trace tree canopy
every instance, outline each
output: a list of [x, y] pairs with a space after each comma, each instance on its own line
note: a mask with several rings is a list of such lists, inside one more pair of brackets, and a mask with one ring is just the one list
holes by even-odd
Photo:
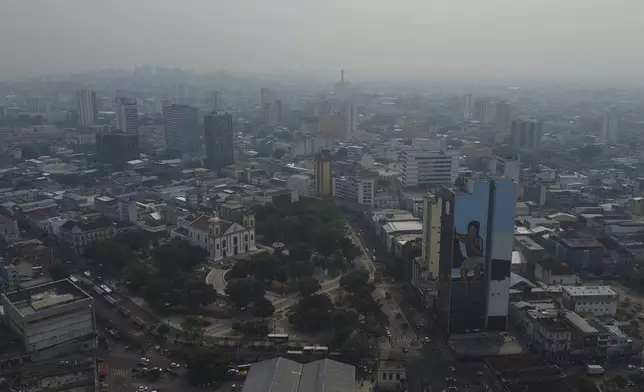
[[198, 349], [196, 353], [188, 357], [187, 362], [187, 379], [190, 384], [198, 386], [222, 380], [226, 377], [226, 373], [228, 369], [228, 364], [226, 359], [219, 351], [214, 348], [208, 347], [203, 347]]
[[328, 295], [324, 294], [317, 294], [313, 295], [307, 296], [301, 298], [294, 308], [294, 312], [289, 317], [289, 322], [303, 329], [314, 330], [319, 330], [325, 328], [329, 323], [331, 317], [331, 313], [334, 309], [334, 305]]
[[275, 308], [271, 301], [264, 297], [255, 301], [251, 308], [251, 313], [254, 317], [261, 318], [267, 318], [272, 316], [275, 312]]
[[320, 290], [321, 286], [319, 282], [316, 278], [312, 277], [302, 277], [298, 282], [298, 290], [301, 296], [306, 296], [311, 295]]
[[229, 283], [226, 288], [225, 291], [230, 301], [234, 303], [238, 307], [245, 307], [254, 302], [264, 298], [265, 290], [263, 285], [257, 280], [253, 278], [242, 278]]

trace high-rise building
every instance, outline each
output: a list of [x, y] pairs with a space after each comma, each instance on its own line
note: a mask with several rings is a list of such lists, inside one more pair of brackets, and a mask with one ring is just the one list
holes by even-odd
[[488, 167], [492, 175], [492, 176], [502, 178], [510, 178], [518, 184], [520, 177], [520, 157], [517, 155], [507, 156], [493, 155], [490, 160]]
[[414, 187], [427, 188], [432, 188], [444, 185], [450, 185], [454, 183], [458, 175], [459, 159], [458, 154], [454, 151], [429, 151], [411, 148], [413, 149], [403, 150], [400, 155], [402, 163], [402, 184], [405, 189]]
[[282, 100], [275, 100], [274, 105], [275, 109], [275, 119], [276, 123], [281, 125], [283, 122], [283, 105]]
[[218, 171], [224, 167], [234, 163], [233, 126], [232, 115], [228, 113], [217, 112], [204, 116], [206, 159], [205, 164], [206, 168], [214, 171]]
[[80, 90], [77, 94], [78, 111], [79, 119], [79, 124], [84, 126], [88, 126], [94, 124], [96, 120], [97, 114], [97, 108], [96, 93], [91, 90]]
[[439, 273], [440, 248], [441, 230], [442, 199], [436, 194], [429, 193], [424, 196], [423, 220], [422, 218], [423, 229], [422, 250], [422, 259], [428, 271], [429, 278], [433, 280], [438, 279]]
[[605, 143], [608, 142], [613, 142], [617, 141], [619, 133], [619, 127], [620, 121], [619, 114], [616, 109], [612, 108], [604, 115], [600, 139], [600, 141]]
[[502, 331], [506, 329], [508, 313], [511, 263], [514, 235], [515, 208], [517, 196], [517, 187], [515, 182], [509, 179], [493, 179], [471, 178], [466, 180], [462, 189], [442, 188], [438, 192], [441, 202], [441, 220], [438, 291], [436, 312], [438, 320], [448, 335], [487, 331]]
[[116, 98], [117, 114], [117, 129], [123, 132], [128, 133], [138, 133], [138, 114], [136, 101], [122, 97]]
[[166, 150], [177, 153], [198, 151], [201, 146], [201, 141], [199, 129], [199, 112], [197, 108], [186, 105], [173, 104], [165, 107], [163, 111], [165, 124]]
[[514, 147], [520, 150], [539, 150], [541, 146], [541, 141], [543, 134], [543, 127], [542, 122], [529, 119], [520, 119], [512, 121], [511, 132], [511, 140]]
[[37, 97], [29, 97], [27, 103], [27, 109], [29, 113], [39, 113], [43, 111], [40, 105], [39, 98]]
[[464, 120], [469, 120], [472, 118], [473, 112], [473, 98], [472, 94], [468, 94], [464, 96], [464, 105], [463, 116]]
[[510, 132], [511, 121], [511, 106], [509, 102], [505, 101], [497, 102], [496, 109], [496, 122], [497, 132], [505, 135]]
[[273, 94], [270, 88], [261, 88], [260, 91], [260, 102], [263, 109], [266, 105], [270, 105], [273, 101]]
[[212, 91], [211, 94], [211, 102], [212, 110], [216, 112], [220, 110], [221, 110], [221, 95], [220, 91]]
[[481, 124], [485, 124], [488, 120], [487, 116], [488, 112], [488, 101], [484, 99], [478, 99], [474, 102], [473, 113], [473, 117], [472, 115], [473, 120], [479, 121]]
[[0, 377], [3, 381], [3, 390], [96, 391], [96, 378], [95, 355], [97, 326], [95, 320], [93, 299], [86, 293], [67, 279], [2, 294], [1, 300], [3, 324], [8, 328], [2, 332], [5, 341], [13, 341], [20, 344], [3, 345], [3, 354], [0, 360]]
[[314, 174], [315, 178], [314, 187], [315, 195], [319, 197], [327, 197], [332, 195], [332, 156], [330, 150], [323, 150], [316, 154], [314, 165]]
[[97, 161], [103, 164], [111, 164], [118, 167], [129, 161], [134, 160], [139, 158], [139, 147], [138, 145], [139, 137], [138, 133], [112, 132], [96, 133], [96, 155]]
[[343, 119], [344, 123], [344, 138], [348, 139], [355, 138], [356, 134], [358, 122], [358, 111], [356, 107], [353, 103], [349, 102], [344, 102], [341, 106], [340, 113]]
[[369, 206], [374, 206], [376, 178], [376, 176], [363, 173], [358, 173], [358, 174], [346, 176], [334, 176], [332, 179], [332, 193], [335, 198], [357, 204]]

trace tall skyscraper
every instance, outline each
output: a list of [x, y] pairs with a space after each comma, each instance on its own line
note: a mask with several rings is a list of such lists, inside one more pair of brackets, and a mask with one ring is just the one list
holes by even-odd
[[201, 141], [199, 129], [199, 113], [197, 108], [186, 105], [173, 104], [165, 107], [163, 111], [164, 117], [166, 141], [166, 150], [176, 153], [198, 151], [201, 146]]
[[478, 99], [474, 102], [473, 115], [473, 120], [479, 121], [481, 124], [485, 124], [488, 120], [487, 116], [488, 108], [488, 101], [484, 99]]
[[619, 133], [619, 127], [620, 121], [619, 114], [615, 108], [611, 108], [604, 116], [601, 134], [600, 139], [601, 142], [613, 142], [617, 141]]
[[440, 248], [441, 230], [442, 200], [440, 196], [430, 193], [424, 195], [423, 224], [422, 255], [422, 259], [429, 273], [429, 279], [438, 279], [439, 273]]
[[541, 146], [541, 141], [543, 134], [543, 127], [542, 122], [529, 119], [520, 119], [512, 121], [511, 132], [510, 134], [512, 143], [514, 147], [520, 150], [539, 150]]
[[463, 114], [464, 120], [469, 120], [472, 118], [473, 112], [473, 98], [472, 94], [468, 94], [464, 96], [464, 107]]
[[38, 97], [29, 97], [27, 103], [27, 109], [29, 113], [38, 113], [42, 112], [42, 109]]
[[233, 128], [232, 114], [219, 112], [204, 116], [206, 159], [205, 164], [207, 168], [214, 171], [218, 171], [222, 168], [234, 163]]
[[344, 138], [348, 139], [355, 138], [356, 134], [358, 122], [358, 111], [356, 107], [353, 103], [349, 102], [342, 103], [340, 113], [344, 121]]
[[273, 96], [272, 91], [268, 88], [261, 88], [260, 91], [260, 102], [263, 109], [266, 105], [272, 104], [273, 100]]
[[212, 110], [216, 112], [220, 110], [221, 110], [221, 95], [220, 91], [212, 91], [211, 94], [211, 102]]
[[116, 100], [117, 112], [117, 128], [121, 131], [127, 133], [138, 133], [138, 113], [137, 108], [136, 101], [122, 97], [118, 97]]
[[79, 122], [80, 125], [88, 126], [94, 124], [96, 120], [97, 114], [97, 108], [96, 93], [91, 90], [79, 90], [77, 95]]
[[517, 190], [516, 183], [509, 179], [490, 179], [472, 178], [465, 181], [463, 189], [442, 188], [438, 193], [442, 204], [440, 239], [439, 274], [437, 305], [438, 320], [448, 335], [487, 331], [502, 331], [506, 329], [508, 312], [512, 248], [513, 250], [515, 209]]
[[314, 185], [315, 195], [319, 197], [328, 197], [332, 195], [332, 168], [331, 166], [332, 158], [330, 150], [322, 150], [316, 155], [314, 165], [314, 171], [315, 181]]
[[510, 132], [511, 120], [511, 106], [509, 102], [505, 101], [497, 102], [496, 109], [496, 122], [497, 132], [503, 134], [507, 134]]

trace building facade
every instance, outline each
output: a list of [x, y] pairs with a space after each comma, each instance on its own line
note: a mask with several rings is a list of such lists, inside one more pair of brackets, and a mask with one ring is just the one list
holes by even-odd
[[96, 121], [97, 113], [97, 108], [96, 93], [91, 90], [81, 90], [77, 92], [78, 115], [79, 123], [80, 125], [87, 126], [93, 125]]
[[422, 259], [428, 270], [430, 279], [437, 279], [439, 275], [440, 245], [441, 231], [442, 200], [439, 196], [432, 194], [426, 194], [424, 198], [423, 220], [422, 218], [423, 228], [422, 253]]
[[199, 113], [197, 108], [186, 105], [173, 104], [163, 108], [165, 126], [166, 146], [166, 150], [177, 152], [191, 152], [198, 151], [201, 146], [201, 141], [199, 129]]
[[335, 198], [362, 205], [373, 206], [375, 198], [375, 179], [366, 177], [356, 176], [338, 176], [332, 178], [332, 194]]
[[565, 307], [578, 313], [590, 313], [596, 316], [615, 316], [617, 311], [618, 295], [610, 286], [564, 286], [562, 289], [562, 303]]
[[81, 250], [85, 248], [95, 241], [111, 238], [114, 235], [115, 231], [110, 221], [99, 219], [98, 220], [88, 221], [77, 221], [69, 220], [60, 227], [60, 232], [61, 240], [68, 246], [77, 250]]
[[96, 157], [97, 161], [103, 164], [111, 164], [117, 166], [122, 166], [127, 162], [136, 159], [140, 157], [138, 142], [139, 138], [137, 133], [110, 132], [96, 134]]
[[138, 113], [136, 101], [122, 97], [116, 99], [117, 124], [117, 128], [121, 131], [127, 133], [131, 133], [135, 134], [138, 133]]
[[512, 121], [511, 132], [511, 140], [514, 147], [520, 150], [539, 150], [541, 146], [541, 142], [543, 135], [543, 124], [539, 121], [527, 119], [520, 119]]
[[327, 197], [331, 196], [333, 191], [332, 178], [332, 158], [330, 150], [323, 150], [316, 154], [314, 165], [314, 185], [315, 195], [319, 197]]
[[234, 163], [233, 126], [232, 115], [228, 113], [223, 113], [219, 112], [204, 116], [206, 158], [205, 167], [214, 171], [219, 171], [224, 167]]
[[511, 263], [514, 235], [515, 206], [517, 189], [515, 183], [508, 179], [483, 179], [474, 178], [466, 180], [462, 189], [443, 188], [438, 191], [442, 203], [437, 316], [445, 332], [450, 335], [489, 330], [502, 331], [506, 329], [509, 299]]
[[454, 183], [458, 175], [459, 157], [455, 152], [447, 151], [428, 151], [416, 149], [410, 149], [401, 151], [400, 158], [402, 162], [402, 184], [404, 188], [412, 188], [416, 187], [427, 188], [438, 187], [444, 185], [450, 185]]

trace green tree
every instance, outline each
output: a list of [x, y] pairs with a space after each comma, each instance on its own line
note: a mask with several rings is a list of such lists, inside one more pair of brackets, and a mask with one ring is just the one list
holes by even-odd
[[312, 263], [307, 260], [306, 261], [302, 260], [303, 261], [297, 261], [293, 262], [290, 266], [290, 272], [292, 276], [296, 278], [311, 277], [314, 272], [314, 267]]
[[617, 375], [611, 380], [620, 388], [625, 388], [628, 383], [628, 379], [625, 376], [621, 375]]
[[159, 325], [157, 329], [157, 333], [161, 335], [165, 335], [169, 333], [170, 329], [168, 325], [164, 323], [164, 324]]
[[265, 290], [262, 284], [254, 278], [245, 278], [229, 283], [227, 286], [225, 291], [230, 301], [238, 307], [245, 307], [252, 302], [264, 297]]
[[362, 255], [362, 252], [359, 247], [356, 246], [350, 238], [344, 237], [339, 242], [339, 249], [341, 253], [347, 261], [351, 261], [356, 258]]
[[350, 293], [354, 294], [363, 290], [366, 289], [369, 281], [369, 276], [368, 272], [363, 270], [353, 271], [343, 276], [340, 280], [340, 286], [345, 290]]
[[299, 292], [302, 297], [306, 296], [311, 295], [321, 289], [321, 285], [317, 279], [309, 276], [309, 277], [301, 277], [297, 283], [297, 287]]
[[276, 159], [280, 159], [286, 154], [286, 150], [279, 148], [278, 148], [274, 150], [273, 155]]
[[103, 275], [112, 276], [118, 276], [124, 268], [135, 261], [136, 257], [130, 249], [122, 244], [111, 239], [97, 241], [91, 244], [85, 251], [85, 256], [92, 261], [95, 266]]
[[267, 318], [272, 316], [275, 312], [275, 308], [271, 301], [264, 297], [255, 301], [251, 307], [251, 313], [254, 317], [261, 318]]
[[289, 317], [289, 322], [304, 329], [315, 330], [324, 329], [329, 323], [331, 317], [331, 313], [334, 309], [333, 304], [327, 294], [315, 294], [308, 296], [302, 297], [294, 309], [294, 311]]
[[253, 320], [245, 322], [234, 322], [232, 326], [234, 330], [249, 336], [265, 337], [270, 331], [270, 327], [268, 321], [263, 319], [258, 320]]
[[577, 384], [579, 392], [599, 392], [598, 388], [593, 380], [585, 376], [581, 376], [578, 378], [578, 382]]
[[201, 347], [194, 354], [189, 356], [187, 360], [187, 379], [190, 384], [197, 386], [219, 381], [225, 379], [228, 368], [228, 363], [225, 357], [216, 349], [209, 347]]
[[51, 264], [48, 268], [48, 272], [52, 279], [53, 280], [55, 281], [67, 278], [69, 275], [69, 269], [67, 265], [63, 263], [58, 262], [58, 263]]
[[169, 277], [177, 276], [181, 272], [187, 272], [191, 271], [196, 267], [206, 262], [208, 254], [206, 250], [192, 245], [184, 240], [174, 238], [156, 249], [154, 253], [154, 265], [162, 276]]
[[291, 260], [296, 261], [309, 261], [311, 254], [311, 250], [308, 244], [304, 243], [299, 243], [289, 249]]

